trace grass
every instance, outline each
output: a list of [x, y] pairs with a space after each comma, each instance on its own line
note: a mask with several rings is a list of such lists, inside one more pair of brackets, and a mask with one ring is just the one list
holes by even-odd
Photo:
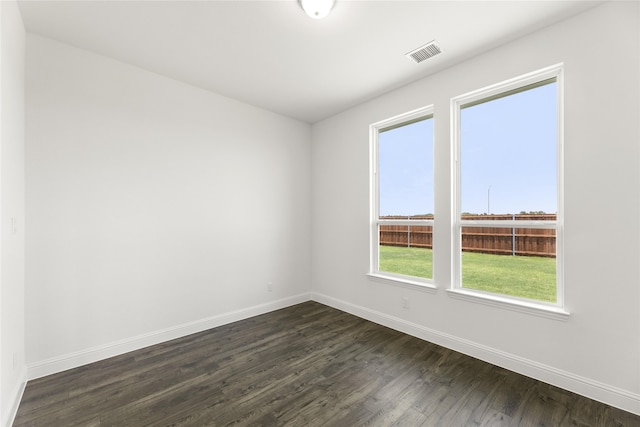
[[380, 246], [380, 270], [382, 271], [429, 279], [432, 279], [432, 250], [430, 249], [387, 246]]
[[[554, 258], [500, 255], [464, 252], [462, 256], [462, 269], [463, 287], [471, 289], [541, 301], [556, 302], [556, 263]], [[428, 249], [385, 246], [380, 246], [380, 270], [400, 274], [424, 278], [432, 278], [432, 251]]]

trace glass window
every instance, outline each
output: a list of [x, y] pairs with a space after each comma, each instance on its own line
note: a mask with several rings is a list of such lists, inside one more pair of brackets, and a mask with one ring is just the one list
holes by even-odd
[[405, 279], [430, 282], [433, 276], [432, 260], [433, 240], [432, 233], [434, 216], [433, 149], [433, 118], [430, 108], [424, 108], [372, 125], [372, 224], [371, 273], [397, 279]]
[[456, 139], [456, 212], [454, 244], [455, 278], [453, 287], [479, 293], [491, 294], [555, 305], [562, 305], [561, 244], [561, 135], [560, 68], [556, 67], [453, 99]]

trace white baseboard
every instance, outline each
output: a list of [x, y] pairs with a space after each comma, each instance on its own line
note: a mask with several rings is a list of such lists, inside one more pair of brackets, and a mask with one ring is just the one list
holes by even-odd
[[27, 368], [23, 369], [18, 383], [11, 394], [8, 401], [7, 410], [4, 414], [4, 419], [0, 420], [0, 425], [5, 426], [11, 426], [13, 423], [17, 414], [19, 406], [23, 396], [26, 385], [27, 379], [27, 373], [26, 369]]
[[27, 365], [27, 376], [29, 380], [35, 379], [102, 360], [146, 347], [164, 342], [262, 314], [283, 308], [310, 300], [310, 293], [306, 293], [218, 315], [192, 322], [107, 344], [49, 359]]
[[459, 352], [521, 374], [587, 397], [635, 414], [640, 415], [640, 394], [621, 389], [559, 369], [517, 356], [480, 344], [444, 333], [392, 316], [315, 292], [311, 294], [311, 299], [318, 302], [396, 330]]

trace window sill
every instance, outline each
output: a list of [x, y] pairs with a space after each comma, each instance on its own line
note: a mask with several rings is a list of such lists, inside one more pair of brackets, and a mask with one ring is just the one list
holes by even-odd
[[566, 321], [570, 318], [570, 313], [559, 307], [503, 297], [496, 295], [489, 294], [463, 289], [448, 289], [447, 293], [452, 297], [459, 299], [491, 306], [510, 310], [555, 320]]
[[417, 280], [412, 280], [409, 278], [373, 273], [367, 273], [368, 279], [378, 282], [407, 288], [417, 290], [435, 293], [437, 289], [437, 287], [430, 283]]

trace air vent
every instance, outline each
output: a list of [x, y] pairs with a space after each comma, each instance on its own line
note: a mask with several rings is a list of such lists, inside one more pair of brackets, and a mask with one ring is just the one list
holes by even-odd
[[406, 54], [406, 56], [410, 58], [417, 63], [419, 63], [436, 55], [442, 52], [435, 39], [425, 45], [418, 48]]

